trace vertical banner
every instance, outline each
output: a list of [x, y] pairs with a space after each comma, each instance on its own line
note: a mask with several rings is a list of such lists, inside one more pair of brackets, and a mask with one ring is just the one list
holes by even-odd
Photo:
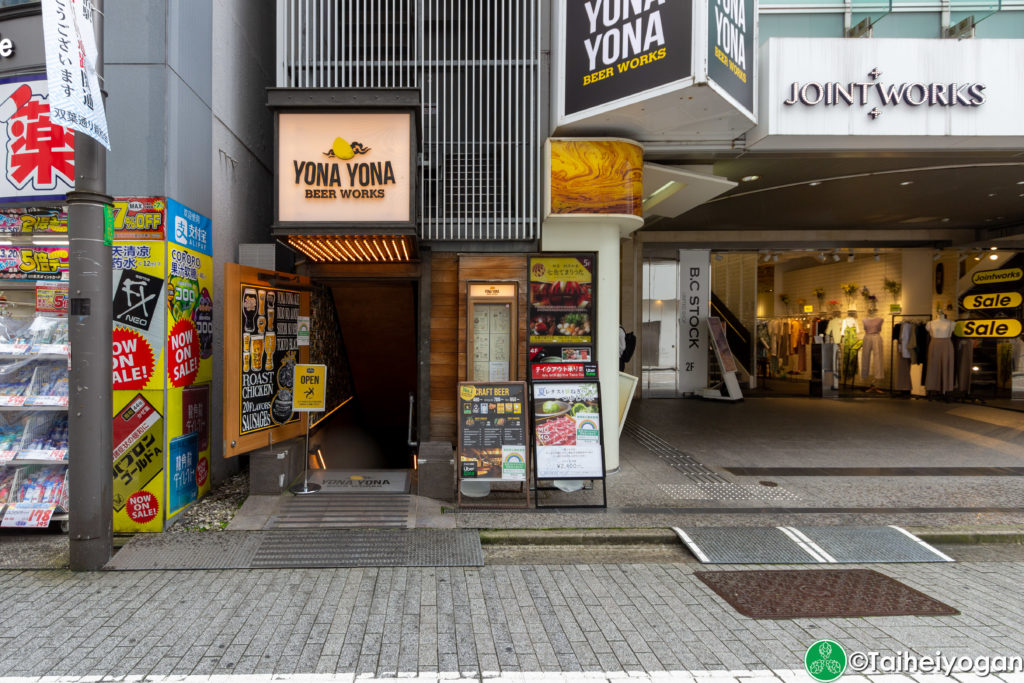
[[102, 96], [96, 70], [98, 56], [93, 21], [92, 4], [87, 0], [41, 0], [46, 60], [47, 81], [50, 94], [51, 118], [58, 125], [79, 131], [95, 139], [110, 151], [110, 143]]
[[[67, 192], [74, 189], [74, 132], [61, 127], [51, 116], [51, 110], [47, 95], [46, 78], [42, 75], [0, 78], [0, 156], [4, 157], [3, 174], [0, 178], [0, 202], [19, 202], [31, 200], [63, 200]], [[66, 233], [66, 217], [63, 228]]]
[[710, 250], [679, 250], [681, 311], [680, 309], [678, 392], [685, 394], [691, 394], [707, 387], [709, 346], [707, 325], [705, 321], [709, 315], [711, 292], [710, 267]]
[[708, 4], [708, 78], [728, 94], [751, 115], [757, 115], [754, 111], [754, 91], [756, 46], [754, 41], [757, 18], [754, 0], [711, 0]]
[[165, 502], [163, 491], [164, 455], [164, 420], [160, 410], [164, 399], [161, 391], [113, 391], [113, 484], [112, 488], [113, 512], [113, 528], [115, 532], [162, 531]]

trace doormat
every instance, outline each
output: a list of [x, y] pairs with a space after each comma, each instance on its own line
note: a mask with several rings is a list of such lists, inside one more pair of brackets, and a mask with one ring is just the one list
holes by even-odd
[[[410, 479], [408, 470], [313, 470], [309, 472], [309, 481], [321, 486], [320, 494], [349, 493], [409, 493]], [[298, 477], [297, 483], [302, 483], [302, 477]]]
[[885, 575], [869, 569], [823, 570], [766, 570], [699, 572], [693, 574], [743, 615], [757, 619], [787, 619], [821, 617], [941, 616], [958, 615], [959, 611]]

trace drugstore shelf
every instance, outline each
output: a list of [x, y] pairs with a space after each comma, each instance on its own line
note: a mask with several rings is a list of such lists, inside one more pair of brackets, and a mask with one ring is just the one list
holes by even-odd
[[0, 412], [8, 411], [17, 412], [51, 411], [54, 412], [68, 412], [68, 406], [46, 406], [34, 405], [32, 406], [0, 406]]

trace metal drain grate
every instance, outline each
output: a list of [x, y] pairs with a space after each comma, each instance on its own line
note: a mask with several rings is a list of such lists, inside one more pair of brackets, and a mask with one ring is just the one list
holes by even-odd
[[267, 532], [252, 562], [253, 568], [390, 566], [483, 566], [483, 555], [478, 533], [472, 530], [402, 529], [382, 530], [355, 529], [351, 530], [310, 529], [302, 530]]
[[278, 514], [270, 518], [266, 529], [350, 528], [411, 527], [412, 499], [411, 495], [362, 493], [355, 495], [337, 495], [320, 493], [302, 496], [287, 496], [282, 500]]
[[958, 615], [959, 611], [887, 576], [866, 568], [840, 570], [767, 570], [712, 572], [697, 572], [693, 574], [741, 614], [755, 619], [777, 619], [900, 616], [937, 616]]
[[158, 570], [204, 569], [370, 567], [377, 566], [483, 566], [483, 555], [478, 532], [469, 529], [289, 529], [266, 531], [235, 531], [211, 533], [193, 533], [135, 536], [105, 565], [107, 570]]
[[666, 495], [674, 500], [745, 500], [768, 501], [794, 501], [799, 500], [799, 496], [781, 487], [767, 487], [760, 485], [738, 484], [730, 482], [704, 482], [692, 484], [663, 484], [658, 486]]
[[698, 461], [693, 456], [679, 450], [669, 443], [648, 429], [631, 420], [627, 420], [623, 431], [640, 445], [695, 482], [716, 483], [729, 483], [726, 479]]
[[249, 568], [260, 542], [262, 532], [252, 531], [223, 531], [225, 532], [139, 534], [134, 536], [114, 555], [103, 569], [111, 570], [220, 569], [240, 569]]

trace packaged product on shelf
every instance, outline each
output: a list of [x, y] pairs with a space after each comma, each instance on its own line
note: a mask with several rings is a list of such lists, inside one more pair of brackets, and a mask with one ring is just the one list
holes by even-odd
[[24, 424], [21, 420], [7, 424], [0, 424], [0, 464], [7, 462], [13, 458], [20, 447], [24, 429]]
[[30, 320], [0, 316], [0, 353], [7, 354], [16, 354], [27, 353], [30, 335], [28, 331]]
[[39, 365], [36, 371], [31, 393], [35, 396], [62, 397], [68, 396], [68, 371], [64, 364], [47, 363]]
[[14, 502], [19, 503], [39, 503], [51, 505], [61, 505], [64, 495], [66, 467], [62, 466], [36, 465], [22, 467]]
[[0, 508], [9, 501], [14, 484], [17, 470], [12, 468], [6, 468], [0, 471]]
[[21, 397], [27, 394], [32, 380], [34, 369], [33, 365], [25, 361], [19, 360], [0, 365], [0, 396], [9, 397]]
[[36, 316], [28, 329], [29, 343], [33, 345], [59, 345], [68, 343], [68, 323], [66, 318]]
[[66, 458], [66, 454], [68, 446], [68, 421], [66, 415], [58, 414], [51, 417], [45, 416], [34, 419], [22, 447], [22, 454], [17, 457], [28, 459], [37, 458], [40, 451], [51, 453], [63, 451], [62, 458]]

